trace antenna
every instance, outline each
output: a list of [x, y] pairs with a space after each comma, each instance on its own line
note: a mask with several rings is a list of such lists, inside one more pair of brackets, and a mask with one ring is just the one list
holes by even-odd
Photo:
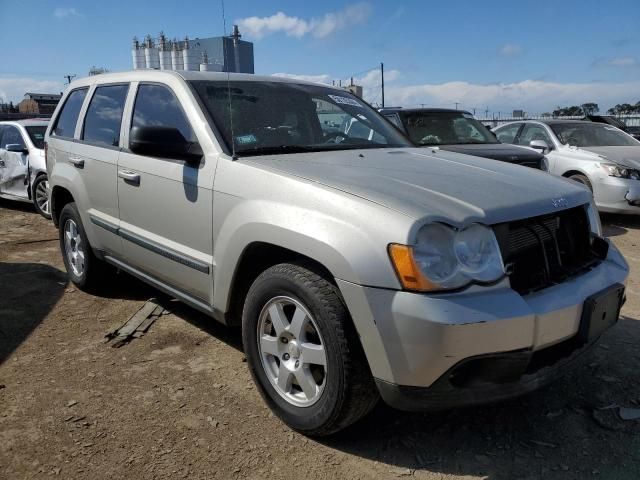
[[230, 83], [230, 72], [228, 62], [226, 47], [226, 41], [225, 37], [227, 36], [226, 24], [225, 9], [224, 0], [221, 0], [222, 15], [223, 21], [223, 50], [224, 62], [227, 73], [228, 106], [229, 110], [230, 130], [231, 134], [231, 138], [232, 160], [237, 160], [237, 156], [235, 150], [235, 139], [233, 127], [233, 119]]

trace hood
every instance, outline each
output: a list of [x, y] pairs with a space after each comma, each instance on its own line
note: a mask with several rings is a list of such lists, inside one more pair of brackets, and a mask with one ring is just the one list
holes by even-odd
[[611, 161], [619, 164], [637, 169], [640, 169], [640, 146], [607, 146], [603, 147], [581, 147], [581, 149], [589, 151], [605, 157]]
[[284, 174], [301, 178], [357, 196], [417, 219], [425, 218], [460, 225], [475, 221], [491, 224], [540, 215], [556, 211], [557, 200], [561, 198], [562, 209], [588, 203], [591, 197], [590, 192], [576, 183], [535, 170], [492, 160], [433, 149], [417, 148], [358, 150], [241, 158], [240, 161]]
[[443, 145], [439, 146], [440, 149], [450, 151], [493, 159], [540, 169], [543, 155], [537, 151], [512, 145], [499, 143], [495, 144], [475, 144], [453, 145]]

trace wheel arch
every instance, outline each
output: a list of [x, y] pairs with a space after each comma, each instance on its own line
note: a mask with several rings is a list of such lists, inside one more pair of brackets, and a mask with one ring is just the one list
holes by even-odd
[[52, 188], [51, 193], [51, 212], [53, 223], [58, 228], [60, 213], [66, 204], [76, 201], [70, 191], [64, 187], [57, 185]]

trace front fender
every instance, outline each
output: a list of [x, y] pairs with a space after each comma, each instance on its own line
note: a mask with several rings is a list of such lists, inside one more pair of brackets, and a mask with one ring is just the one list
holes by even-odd
[[[406, 238], [407, 226], [405, 217], [399, 216], [396, 222], [388, 218], [389, 210], [365, 206], [359, 222], [353, 221], [349, 208], [344, 208], [341, 215], [332, 215], [331, 202], [325, 203], [323, 212], [289, 203], [264, 200], [246, 200], [220, 194], [214, 201], [214, 210], [227, 212], [214, 238], [214, 304], [227, 310], [234, 273], [246, 248], [254, 242], [263, 242], [285, 248], [308, 257], [323, 265], [335, 278], [357, 284], [396, 289], [400, 286], [387, 254], [387, 246], [392, 240], [394, 230], [399, 234], [398, 238]], [[375, 225], [388, 227], [381, 231]], [[373, 226], [367, 229], [362, 223]]]

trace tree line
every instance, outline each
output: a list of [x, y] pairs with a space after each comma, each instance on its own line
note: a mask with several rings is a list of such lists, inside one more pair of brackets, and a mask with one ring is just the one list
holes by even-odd
[[[594, 115], [599, 113], [599, 107], [597, 103], [590, 102], [578, 106], [558, 107], [550, 113], [545, 113], [541, 116], [553, 117], [572, 116], [577, 116]], [[613, 107], [608, 109], [606, 113], [609, 115], [619, 115], [640, 113], [640, 100], [637, 103], [633, 104], [626, 103], [618, 104]]]

